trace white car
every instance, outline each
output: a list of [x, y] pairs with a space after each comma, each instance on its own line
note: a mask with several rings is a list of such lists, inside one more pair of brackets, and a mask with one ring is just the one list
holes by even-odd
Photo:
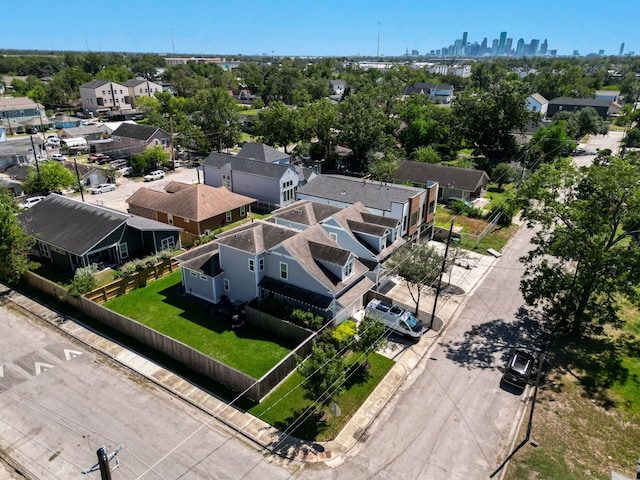
[[365, 309], [365, 315], [370, 318], [376, 319], [382, 322], [388, 328], [406, 337], [418, 339], [424, 334], [424, 328], [421, 322], [410, 312], [402, 308], [377, 299], [370, 301]]
[[23, 203], [19, 204], [19, 207], [25, 209], [29, 208], [35, 205], [41, 201], [46, 197], [43, 196], [33, 196], [35, 197], [30, 197], [26, 199]]
[[144, 176], [144, 181], [146, 182], [164, 178], [165, 174], [163, 170], [155, 170], [157, 171], [153, 171], [148, 174]]
[[50, 160], [63, 161], [67, 161], [68, 159], [65, 155], [59, 154], [52, 154], [50, 158], [52, 159]]
[[105, 192], [114, 191], [116, 188], [115, 184], [100, 184], [88, 189], [90, 190], [92, 194], [100, 194]]

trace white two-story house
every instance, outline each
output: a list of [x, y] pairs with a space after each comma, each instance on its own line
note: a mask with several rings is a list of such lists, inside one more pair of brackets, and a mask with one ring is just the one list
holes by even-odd
[[127, 110], [132, 109], [129, 92], [127, 87], [118, 83], [104, 80], [94, 80], [79, 86], [82, 108], [86, 111], [94, 113], [102, 112]]
[[225, 296], [233, 302], [264, 301], [270, 298], [279, 299], [297, 307], [312, 311], [338, 323], [351, 316], [362, 307], [364, 294], [375, 284], [366, 275], [368, 269], [353, 252], [343, 248], [318, 224], [303, 231], [263, 221], [256, 221], [221, 234], [214, 241], [192, 250], [178, 257], [182, 273], [182, 283], [187, 293], [217, 304]]

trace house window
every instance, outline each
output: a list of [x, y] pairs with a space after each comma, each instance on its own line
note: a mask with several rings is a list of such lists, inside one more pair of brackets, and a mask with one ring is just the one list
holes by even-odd
[[222, 185], [231, 190], [232, 188], [231, 175], [227, 174], [222, 174]]
[[174, 237], [168, 237], [161, 240], [161, 246], [162, 250], [173, 250], [175, 246], [175, 241]]
[[288, 264], [283, 262], [280, 262], [280, 278], [286, 280], [288, 279]]
[[344, 269], [344, 277], [347, 278], [352, 275], [353, 271], [353, 259], [350, 259], [346, 265]]
[[264, 260], [263, 258], [259, 258], [259, 270], [262, 271], [264, 270]]
[[248, 259], [248, 263], [249, 271], [253, 272], [254, 270], [255, 272], [255, 263], [254, 259], [250, 259], [252, 258]]
[[226, 222], [230, 222], [232, 219], [232, 213], [231, 211], [227, 211], [225, 215], [225, 220]]
[[200, 280], [207, 281], [208, 279], [209, 278], [205, 275], [201, 275], [203, 274], [199, 275]]
[[223, 282], [224, 290], [226, 291], [230, 291], [230, 283], [229, 279], [225, 278], [224, 277]]
[[330, 236], [336, 243], [338, 240], [338, 235], [336, 233], [332, 232], [330, 232]]
[[240, 209], [240, 216], [243, 217], [247, 214], [246, 213], [245, 206], [241, 206]]
[[129, 256], [127, 243], [121, 243], [119, 246], [120, 252], [120, 256], [122, 259], [130, 257]]
[[436, 207], [436, 203], [435, 201], [431, 201], [429, 204], [428, 211], [429, 214], [431, 214], [435, 212]]
[[46, 258], [51, 258], [51, 255], [49, 247], [47, 244], [40, 242], [39, 245], [39, 250], [41, 255]]
[[418, 216], [418, 212], [413, 212], [411, 215], [411, 226], [415, 226], [417, 223]]

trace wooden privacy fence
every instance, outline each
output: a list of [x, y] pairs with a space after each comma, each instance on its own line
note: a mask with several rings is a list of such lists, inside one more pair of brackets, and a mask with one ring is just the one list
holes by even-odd
[[317, 334], [253, 309], [247, 309], [247, 321], [263, 328], [274, 328], [279, 335], [299, 343], [297, 347], [260, 378], [256, 379], [225, 364], [185, 344], [165, 335], [130, 318], [108, 309], [86, 297], [73, 297], [61, 286], [32, 272], [28, 272], [23, 276], [29, 285], [68, 303], [78, 310], [100, 322], [155, 350], [164, 354], [191, 369], [206, 376], [238, 393], [243, 392], [245, 397], [256, 402], [260, 401], [295, 369], [297, 364], [297, 356], [304, 358], [310, 354], [313, 342]]
[[93, 302], [102, 303], [122, 295], [128, 292], [146, 285], [147, 282], [156, 280], [174, 271], [178, 268], [178, 261], [172, 258], [160, 262], [153, 266], [137, 271], [130, 275], [118, 279], [112, 282], [85, 294], [84, 297]]

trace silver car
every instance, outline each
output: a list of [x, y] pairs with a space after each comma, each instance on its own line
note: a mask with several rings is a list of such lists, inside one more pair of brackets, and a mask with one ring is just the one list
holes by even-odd
[[116, 188], [115, 184], [100, 184], [90, 188], [91, 193], [94, 194], [98, 194], [111, 191], [114, 191]]

